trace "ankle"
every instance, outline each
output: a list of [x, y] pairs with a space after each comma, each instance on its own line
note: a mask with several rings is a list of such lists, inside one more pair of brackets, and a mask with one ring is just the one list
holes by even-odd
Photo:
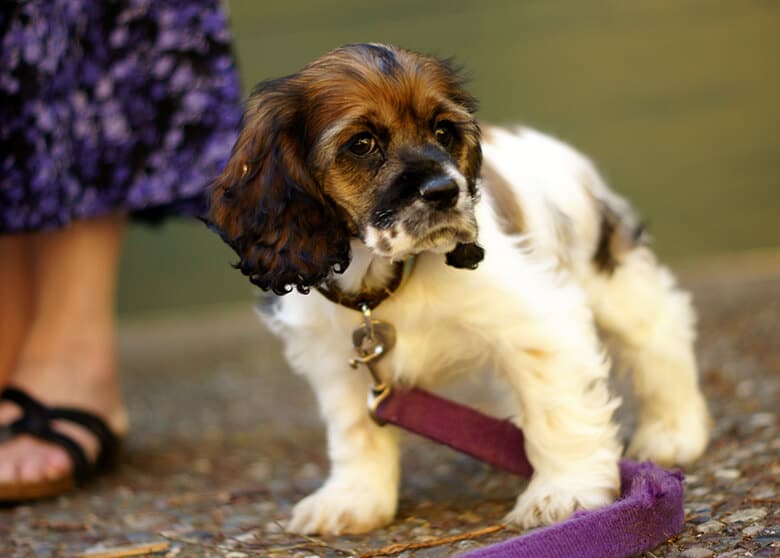
[[116, 353], [116, 342], [113, 323], [101, 320], [102, 324], [94, 321], [85, 325], [74, 323], [58, 327], [53, 324], [36, 322], [31, 329], [22, 348], [17, 368], [63, 366], [80, 368], [83, 374], [102, 374], [105, 369], [115, 369]]

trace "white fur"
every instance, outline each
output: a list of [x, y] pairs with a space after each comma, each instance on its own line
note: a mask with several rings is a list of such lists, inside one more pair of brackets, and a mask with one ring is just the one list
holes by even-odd
[[[507, 519], [525, 527], [558, 521], [580, 508], [595, 508], [610, 503], [619, 493], [618, 460], [622, 452], [611, 417], [618, 402], [606, 389], [609, 364], [596, 335], [595, 323], [620, 341], [621, 354], [632, 366], [641, 407], [639, 428], [630, 450], [635, 456], [669, 462], [687, 462], [701, 454], [707, 440], [707, 411], [698, 389], [693, 351], [693, 314], [687, 296], [677, 289], [668, 271], [658, 266], [648, 248], [634, 248], [611, 276], [595, 268], [592, 260], [600, 226], [594, 200], [607, 200], [628, 220], [635, 219], [626, 202], [608, 190], [588, 160], [561, 142], [531, 130], [510, 131], [491, 129], [483, 146], [484, 159], [512, 184], [527, 221], [528, 234], [518, 237], [503, 233], [485, 192], [475, 208], [480, 244], [487, 254], [475, 271], [447, 267], [443, 254], [422, 252], [409, 282], [374, 311], [375, 318], [393, 323], [398, 335], [396, 347], [379, 363], [381, 373], [387, 381], [428, 387], [490, 367], [507, 382], [516, 398], [516, 422], [525, 430], [527, 455], [536, 472]], [[368, 373], [346, 366], [352, 354], [351, 333], [360, 323], [361, 316], [313, 292], [307, 296], [295, 293], [282, 297], [280, 309], [265, 320], [284, 340], [290, 365], [310, 380], [326, 423], [331, 472], [325, 485], [296, 506], [288, 529], [296, 532], [333, 534], [365, 531], [391, 522], [396, 509], [399, 478], [399, 449], [393, 428], [376, 426], [367, 414]], [[357, 289], [367, 276], [384, 277], [390, 262], [359, 241], [353, 241], [353, 261], [337, 282], [343, 290]]]

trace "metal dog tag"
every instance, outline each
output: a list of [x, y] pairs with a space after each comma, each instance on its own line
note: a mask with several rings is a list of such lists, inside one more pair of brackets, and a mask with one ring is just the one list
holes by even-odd
[[390, 350], [395, 346], [396, 340], [396, 335], [395, 328], [389, 323], [376, 320], [370, 320], [370, 328], [367, 323], [354, 330], [352, 335], [353, 345], [359, 354], [365, 357], [376, 352], [378, 347], [381, 347], [378, 356]]

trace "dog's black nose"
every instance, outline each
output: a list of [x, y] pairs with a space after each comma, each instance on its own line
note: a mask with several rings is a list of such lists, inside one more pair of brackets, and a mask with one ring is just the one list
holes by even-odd
[[434, 205], [440, 209], [445, 209], [453, 207], [456, 203], [459, 192], [459, 187], [452, 177], [439, 175], [428, 179], [420, 185], [419, 190], [420, 194], [424, 200]]

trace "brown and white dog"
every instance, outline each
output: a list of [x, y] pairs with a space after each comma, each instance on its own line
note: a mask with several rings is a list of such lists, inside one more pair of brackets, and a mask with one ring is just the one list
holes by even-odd
[[528, 458], [536, 471], [507, 520], [526, 527], [562, 520], [576, 510], [600, 507], [612, 501], [619, 492], [618, 460], [622, 450], [611, 415], [619, 403], [607, 390], [609, 364], [596, 333], [597, 325], [632, 371], [640, 406], [638, 427], [628, 451], [633, 456], [665, 463], [688, 463], [703, 452], [708, 438], [708, 414], [699, 388], [693, 350], [694, 316], [688, 297], [646, 246], [637, 218], [625, 200], [609, 190], [588, 159], [561, 142], [528, 128], [480, 127], [474, 116], [476, 102], [463, 88], [461, 76], [446, 62], [398, 48], [377, 44], [352, 44], [332, 51], [294, 74], [260, 84], [249, 99], [243, 126], [228, 165], [212, 189], [210, 220], [240, 256], [240, 270], [261, 288], [282, 295], [262, 312], [267, 323], [284, 340], [289, 364], [311, 382], [326, 424], [331, 470], [325, 485], [296, 505], [288, 528], [295, 532], [332, 534], [365, 531], [391, 522], [396, 510], [399, 479], [399, 448], [394, 430], [377, 426], [365, 410], [369, 376], [346, 366], [353, 352], [351, 335], [362, 316], [309, 289], [324, 285], [347, 295], [380, 291], [396, 278], [397, 263], [416, 255], [416, 268], [405, 286], [378, 306], [373, 315], [396, 326], [397, 345], [378, 365], [386, 382], [428, 386], [490, 367], [514, 395], [514, 417], [526, 434]]

